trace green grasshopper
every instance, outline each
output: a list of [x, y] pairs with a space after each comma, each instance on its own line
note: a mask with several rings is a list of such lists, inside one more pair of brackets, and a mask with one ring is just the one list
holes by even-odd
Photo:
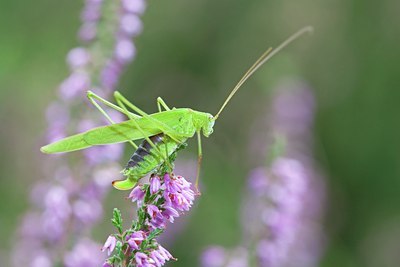
[[[233, 89], [215, 116], [209, 113], [197, 111], [187, 108], [170, 108], [159, 96], [157, 100], [158, 112], [151, 114], [146, 113], [130, 102], [117, 91], [114, 94], [117, 106], [90, 91], [87, 94], [88, 98], [99, 111], [110, 121], [110, 125], [94, 128], [85, 132], [71, 136], [42, 147], [41, 151], [45, 153], [55, 153], [75, 151], [95, 146], [125, 142], [129, 142], [136, 150], [129, 161], [123, 172], [126, 179], [114, 181], [113, 186], [118, 189], [125, 190], [133, 188], [141, 178], [153, 171], [163, 163], [171, 165], [168, 161], [169, 157], [189, 138], [197, 134], [198, 144], [198, 168], [195, 186], [198, 190], [199, 173], [202, 157], [201, 133], [208, 138], [213, 132], [215, 122], [230, 100], [246, 80], [259, 68], [273, 56], [290, 43], [305, 33], [313, 31], [311, 26], [300, 29], [275, 49], [270, 48], [262, 54], [260, 58], [256, 61], [244, 75]], [[130, 119], [119, 123], [114, 122], [97, 101], [122, 113]], [[144, 139], [138, 147], [133, 140]]]

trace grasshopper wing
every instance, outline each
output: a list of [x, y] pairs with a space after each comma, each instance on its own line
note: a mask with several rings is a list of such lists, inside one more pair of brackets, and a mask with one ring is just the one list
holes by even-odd
[[101, 145], [117, 143], [140, 139], [144, 138], [144, 137], [158, 134], [162, 132], [177, 138], [189, 136], [193, 136], [194, 130], [191, 126], [191, 121], [188, 117], [188, 109], [181, 108], [183, 109], [177, 109], [151, 114], [147, 117], [143, 117], [135, 120], [135, 123], [131, 120], [107, 126], [100, 127], [87, 131], [84, 135], [84, 141], [91, 145]]
[[55, 153], [70, 152], [87, 148], [96, 145], [101, 145], [125, 142], [129, 140], [135, 140], [144, 138], [143, 132], [147, 136], [154, 135], [163, 132], [159, 129], [154, 127], [145, 126], [141, 127], [142, 132], [137, 129], [132, 121], [126, 121], [121, 123], [105, 126], [94, 128], [85, 132], [70, 136], [42, 147], [41, 150], [44, 153], [51, 154]]
[[147, 117], [143, 117], [135, 120], [135, 122], [130, 120], [115, 124], [95, 128], [82, 133], [71, 136], [42, 147], [41, 151], [48, 154], [74, 151], [83, 149], [97, 145], [102, 145], [125, 142], [131, 140], [137, 140], [149, 136], [155, 135], [164, 132], [178, 138], [181, 137], [188, 137], [193, 136], [194, 130], [188, 118], [188, 109], [177, 109], [173, 110], [152, 114]]
[[91, 145], [86, 142], [83, 137], [84, 137], [84, 133], [80, 133], [82, 134], [77, 134], [63, 139], [42, 147], [41, 148], [40, 150], [44, 153], [52, 154], [55, 153], [66, 152], [78, 150], [87, 148], [91, 146]]
[[[144, 138], [146, 136], [150, 136], [158, 134], [162, 132], [162, 130], [158, 128], [153, 126], [148, 120], [144, 118], [136, 119], [137, 125], [131, 121], [126, 121], [116, 124], [95, 128], [86, 132], [84, 135], [84, 139], [88, 144], [93, 145], [101, 145], [117, 143], [125, 142], [131, 140], [135, 140]], [[141, 129], [140, 131], [137, 127], [138, 124]]]

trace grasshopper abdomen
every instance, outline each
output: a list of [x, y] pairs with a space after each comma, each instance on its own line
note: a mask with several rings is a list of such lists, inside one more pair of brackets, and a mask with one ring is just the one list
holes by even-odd
[[159, 133], [161, 134], [154, 135], [149, 138], [153, 145], [145, 139], [134, 153], [128, 162], [123, 172], [123, 173], [127, 180], [115, 181], [114, 180], [113, 184], [116, 188], [121, 189], [129, 189], [135, 186], [138, 181], [143, 177], [149, 173], [153, 171], [163, 163], [171, 154], [175, 152], [180, 144], [168, 136], [163, 133]]
[[[145, 138], [138, 148], [134, 153], [128, 162], [125, 168], [125, 169], [132, 168], [133, 168], [139, 165], [144, 161], [150, 161], [149, 157], [154, 157], [154, 149], [146, 139]], [[164, 142], [165, 139], [166, 141], [166, 136], [162, 133], [155, 135], [148, 138], [158, 147], [160, 147]]]

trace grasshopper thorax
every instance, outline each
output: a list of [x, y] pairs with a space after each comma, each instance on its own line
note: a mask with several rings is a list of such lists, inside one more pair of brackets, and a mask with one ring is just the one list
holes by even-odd
[[195, 111], [193, 111], [193, 123], [196, 130], [197, 131], [202, 130], [203, 134], [205, 137], [209, 137], [213, 132], [213, 127], [215, 122], [214, 118], [211, 114], [203, 112]]

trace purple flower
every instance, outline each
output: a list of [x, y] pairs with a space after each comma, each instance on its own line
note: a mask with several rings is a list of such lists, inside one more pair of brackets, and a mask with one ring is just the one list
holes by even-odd
[[[249, 191], [246, 195], [243, 211], [244, 243], [252, 245], [239, 253], [237, 249], [225, 254], [225, 261], [223, 261], [223, 249], [209, 252], [207, 250], [203, 257], [203, 265], [209, 267], [214, 261], [216, 266], [249, 266], [247, 251], [254, 253], [253, 264], [262, 267], [279, 267], [286, 266], [307, 267], [318, 266], [318, 261], [322, 248], [321, 228], [319, 224], [323, 191], [320, 180], [313, 167], [309, 150], [307, 145], [311, 138], [310, 131], [312, 124], [314, 104], [314, 98], [302, 82], [294, 87], [292, 82], [288, 88], [287, 83], [277, 91], [273, 106], [273, 111], [268, 113], [273, 130], [284, 140], [285, 146], [284, 154], [275, 155], [269, 165], [255, 169], [249, 176], [248, 187]], [[265, 129], [253, 132], [261, 133], [263, 137], [252, 138], [258, 146], [252, 153], [254, 155], [263, 140], [270, 140], [271, 136], [265, 135]], [[213, 261], [213, 252], [217, 259]], [[212, 260], [206, 262], [207, 258]]]
[[145, 190], [144, 192], [140, 185], [138, 185], [132, 190], [128, 197], [129, 198], [130, 198], [132, 202], [138, 201], [137, 202], [138, 207], [142, 206], [143, 201], [145, 194]]
[[101, 81], [102, 86], [106, 88], [104, 89], [109, 89], [114, 88], [118, 81], [122, 70], [122, 65], [121, 63], [114, 60], [109, 60], [103, 69], [101, 73], [100, 79]]
[[129, 36], [134, 36], [139, 34], [142, 30], [143, 26], [141, 21], [137, 15], [131, 14], [126, 14], [122, 16], [120, 22], [120, 27], [123, 33], [127, 34]]
[[221, 267], [226, 261], [227, 257], [226, 252], [224, 248], [220, 246], [212, 246], [208, 248], [202, 253], [201, 263], [202, 261], [202, 266], [207, 267]]
[[30, 259], [30, 266], [33, 267], [49, 267], [53, 266], [53, 264], [51, 260], [48, 255], [44, 254], [40, 254], [36, 255]]
[[259, 195], [265, 195], [267, 191], [268, 185], [268, 179], [265, 178], [266, 174], [265, 172], [265, 168], [258, 168], [254, 170], [253, 170], [249, 176], [249, 182], [248, 180], [249, 189], [255, 193]]
[[101, 217], [102, 213], [102, 206], [100, 202], [94, 199], [90, 200], [88, 200], [78, 199], [73, 205], [73, 210], [74, 214], [82, 223], [87, 224], [91, 224], [98, 220]]
[[107, 261], [103, 263], [102, 267], [114, 267], [110, 264], [112, 263], [110, 263]]
[[104, 252], [106, 249], [109, 256], [110, 255], [114, 249], [116, 245], [116, 238], [114, 236], [110, 235], [107, 239], [105, 243], [104, 244], [104, 245], [101, 250], [102, 251]]
[[101, 1], [96, 1], [98, 2], [92, 1], [87, 1], [87, 3], [81, 14], [81, 20], [84, 21], [96, 21], [100, 18], [101, 14], [101, 9], [102, 5]]
[[90, 60], [90, 55], [86, 49], [81, 47], [79, 47], [72, 49], [67, 55], [67, 62], [72, 70], [81, 67], [85, 67], [83, 66], [87, 65]]
[[177, 210], [176, 210], [172, 207], [168, 205], [165, 205], [163, 206], [164, 210], [162, 212], [162, 216], [163, 214], [164, 218], [168, 220], [172, 223], [174, 222], [174, 217], [179, 217], [179, 214]]
[[188, 211], [192, 205], [194, 200], [195, 195], [193, 191], [190, 187], [191, 183], [187, 182], [186, 179], [181, 176], [175, 176], [171, 177], [168, 173], [164, 177], [164, 185], [165, 189], [164, 193], [164, 197], [166, 201], [166, 205], [170, 205], [172, 207], [176, 210], [183, 211]]
[[65, 188], [64, 188], [60, 186], [54, 186], [49, 189], [49, 190], [45, 196], [45, 205], [47, 209], [47, 211], [52, 213], [52, 217], [56, 217], [62, 220], [66, 219], [70, 214], [71, 212], [71, 208], [68, 197], [68, 193]]
[[181, 186], [179, 182], [175, 178], [170, 176], [169, 174], [165, 174], [164, 177], [164, 179], [165, 191], [169, 193], [175, 193], [180, 191], [181, 190]]
[[147, 208], [147, 212], [150, 216], [150, 224], [155, 228], [164, 228], [165, 226], [165, 222], [164, 217], [158, 207], [154, 205], [148, 205]]
[[153, 194], [157, 192], [160, 188], [161, 184], [160, 180], [158, 176], [154, 176], [150, 178], [150, 193]]
[[96, 243], [88, 239], [82, 239], [77, 243], [71, 251], [65, 254], [64, 261], [64, 266], [69, 267], [98, 267], [104, 261], [104, 257], [98, 248], [99, 248], [99, 244]]
[[85, 22], [81, 27], [78, 33], [79, 38], [84, 42], [90, 42], [94, 40], [96, 36], [97, 32], [97, 24], [93, 22]]
[[136, 254], [135, 252], [135, 259], [137, 266], [138, 267], [151, 267], [151, 264], [149, 260], [149, 257], [145, 254], [141, 252], [137, 252]]
[[137, 231], [127, 236], [127, 241], [131, 249], [135, 250], [139, 249], [139, 247], [142, 242], [146, 237], [145, 233], [142, 231]]
[[174, 259], [170, 253], [164, 248], [160, 245], [159, 246], [158, 250], [154, 250], [151, 252], [150, 253], [150, 257], [151, 261], [155, 263], [155, 266], [162, 266], [166, 263], [164, 262], [171, 260], [169, 259]]
[[[79, 156], [68, 162], [62, 157], [50, 157], [46, 163], [44, 172], [49, 174], [45, 186], [35, 187], [32, 199], [33, 209], [39, 209], [35, 216], [26, 219], [28, 226], [24, 223], [21, 224], [20, 236], [14, 244], [18, 255], [17, 266], [66, 266], [83, 267], [100, 266], [104, 261], [98, 246], [86, 238], [84, 242], [81, 237], [91, 235], [91, 228], [102, 215], [102, 202], [111, 182], [115, 176], [116, 161], [121, 155], [122, 147], [114, 145], [88, 149], [83, 152], [84, 157]], [[78, 132], [82, 124], [92, 128], [103, 123], [95, 113], [87, 108], [87, 103], [80, 100], [86, 90], [96, 87], [96, 92], [106, 98], [115, 88], [125, 65], [134, 58], [136, 51], [130, 38], [140, 33], [142, 29], [142, 24], [138, 16], [145, 8], [145, 1], [129, 0], [124, 3], [120, 1], [86, 0], [81, 15], [82, 24], [79, 30], [79, 38], [85, 44], [72, 49], [65, 57], [71, 73], [59, 86], [59, 99], [53, 102], [46, 112], [48, 127], [46, 135], [51, 142], [65, 137], [67, 133]], [[107, 249], [110, 254], [116, 243], [115, 237], [109, 237], [103, 250]], [[140, 205], [145, 195], [138, 191], [134, 198]], [[74, 164], [74, 172], [63, 171], [70, 168], [70, 164]], [[112, 116], [114, 121], [119, 121]]]
[[146, 4], [144, 0], [122, 0], [122, 5], [124, 9], [128, 12], [134, 13], [137, 14], [142, 14], [144, 11], [146, 7]]
[[127, 63], [131, 61], [135, 55], [136, 51], [136, 49], [133, 43], [128, 39], [121, 39], [117, 41], [115, 48], [115, 56], [118, 61], [123, 64]]
[[88, 74], [81, 72], [73, 72], [69, 77], [62, 82], [59, 88], [61, 96], [65, 99], [67, 100], [71, 99], [75, 97], [79, 94], [82, 93], [89, 88], [90, 84], [90, 79], [88, 75]]

